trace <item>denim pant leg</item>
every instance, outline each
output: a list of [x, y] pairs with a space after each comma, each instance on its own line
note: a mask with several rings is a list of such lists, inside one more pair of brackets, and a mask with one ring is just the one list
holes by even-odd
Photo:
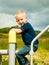
[[29, 53], [30, 49], [30, 45], [25, 45], [24, 47], [19, 50], [16, 54], [16, 56], [20, 65], [25, 65], [28, 60], [26, 60], [28, 59], [24, 56]]

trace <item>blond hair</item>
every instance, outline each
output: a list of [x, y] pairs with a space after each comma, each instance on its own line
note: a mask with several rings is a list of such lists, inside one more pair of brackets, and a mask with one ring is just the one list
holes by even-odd
[[26, 13], [22, 10], [20, 10], [16, 12], [16, 16], [20, 14], [22, 14], [27, 17]]

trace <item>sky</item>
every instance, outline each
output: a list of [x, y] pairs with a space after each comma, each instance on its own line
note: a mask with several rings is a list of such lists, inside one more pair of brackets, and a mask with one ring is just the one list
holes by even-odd
[[17, 25], [16, 21], [15, 20], [15, 13], [19, 10], [24, 10], [26, 13], [28, 17], [28, 20], [34, 28], [35, 29], [39, 30], [43, 30], [48, 24], [49, 26], [49, 0], [0, 0], [0, 28], [2, 28], [12, 26]]

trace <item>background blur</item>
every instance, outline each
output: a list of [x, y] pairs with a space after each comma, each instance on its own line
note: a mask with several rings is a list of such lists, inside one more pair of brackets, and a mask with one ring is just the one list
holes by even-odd
[[[24, 10], [26, 13], [28, 17], [28, 20], [31, 24], [35, 30], [35, 31], [37, 35], [48, 25], [49, 25], [49, 0], [0, 0], [0, 49], [7, 49], [5, 50], [9, 49], [9, 44], [8, 40], [9, 34], [9, 30], [12, 28], [18, 28], [18, 25], [15, 20], [15, 13], [19, 10]], [[39, 43], [37, 51], [35, 52], [33, 58], [34, 56], [33, 62], [34, 60], [34, 65], [49, 65], [49, 32], [47, 31], [38, 39]], [[24, 46], [24, 42], [23, 42], [21, 34], [17, 34], [16, 37], [17, 49], [19, 49], [23, 47]], [[8, 60], [9, 56], [7, 55], [2, 55], [2, 65], [8, 65], [9, 64]], [[30, 62], [30, 55], [29, 54], [25, 57], [27, 57]], [[15, 65], [19, 65], [19, 64], [17, 60], [16, 61], [17, 64]]]
[[0, 28], [7, 27], [15, 25], [17, 25], [17, 23], [15, 21], [15, 16], [14, 18], [16, 11], [20, 10], [20, 9], [25, 11], [26, 12], [30, 22], [34, 28], [34, 29], [39, 30], [41, 30], [45, 28], [49, 23], [49, 0], [0, 0]]

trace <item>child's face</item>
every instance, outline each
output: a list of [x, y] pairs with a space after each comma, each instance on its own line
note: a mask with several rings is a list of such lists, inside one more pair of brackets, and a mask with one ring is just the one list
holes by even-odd
[[14, 18], [16, 18], [16, 22], [20, 25], [22, 25], [27, 22], [27, 17], [23, 14], [19, 14]]

